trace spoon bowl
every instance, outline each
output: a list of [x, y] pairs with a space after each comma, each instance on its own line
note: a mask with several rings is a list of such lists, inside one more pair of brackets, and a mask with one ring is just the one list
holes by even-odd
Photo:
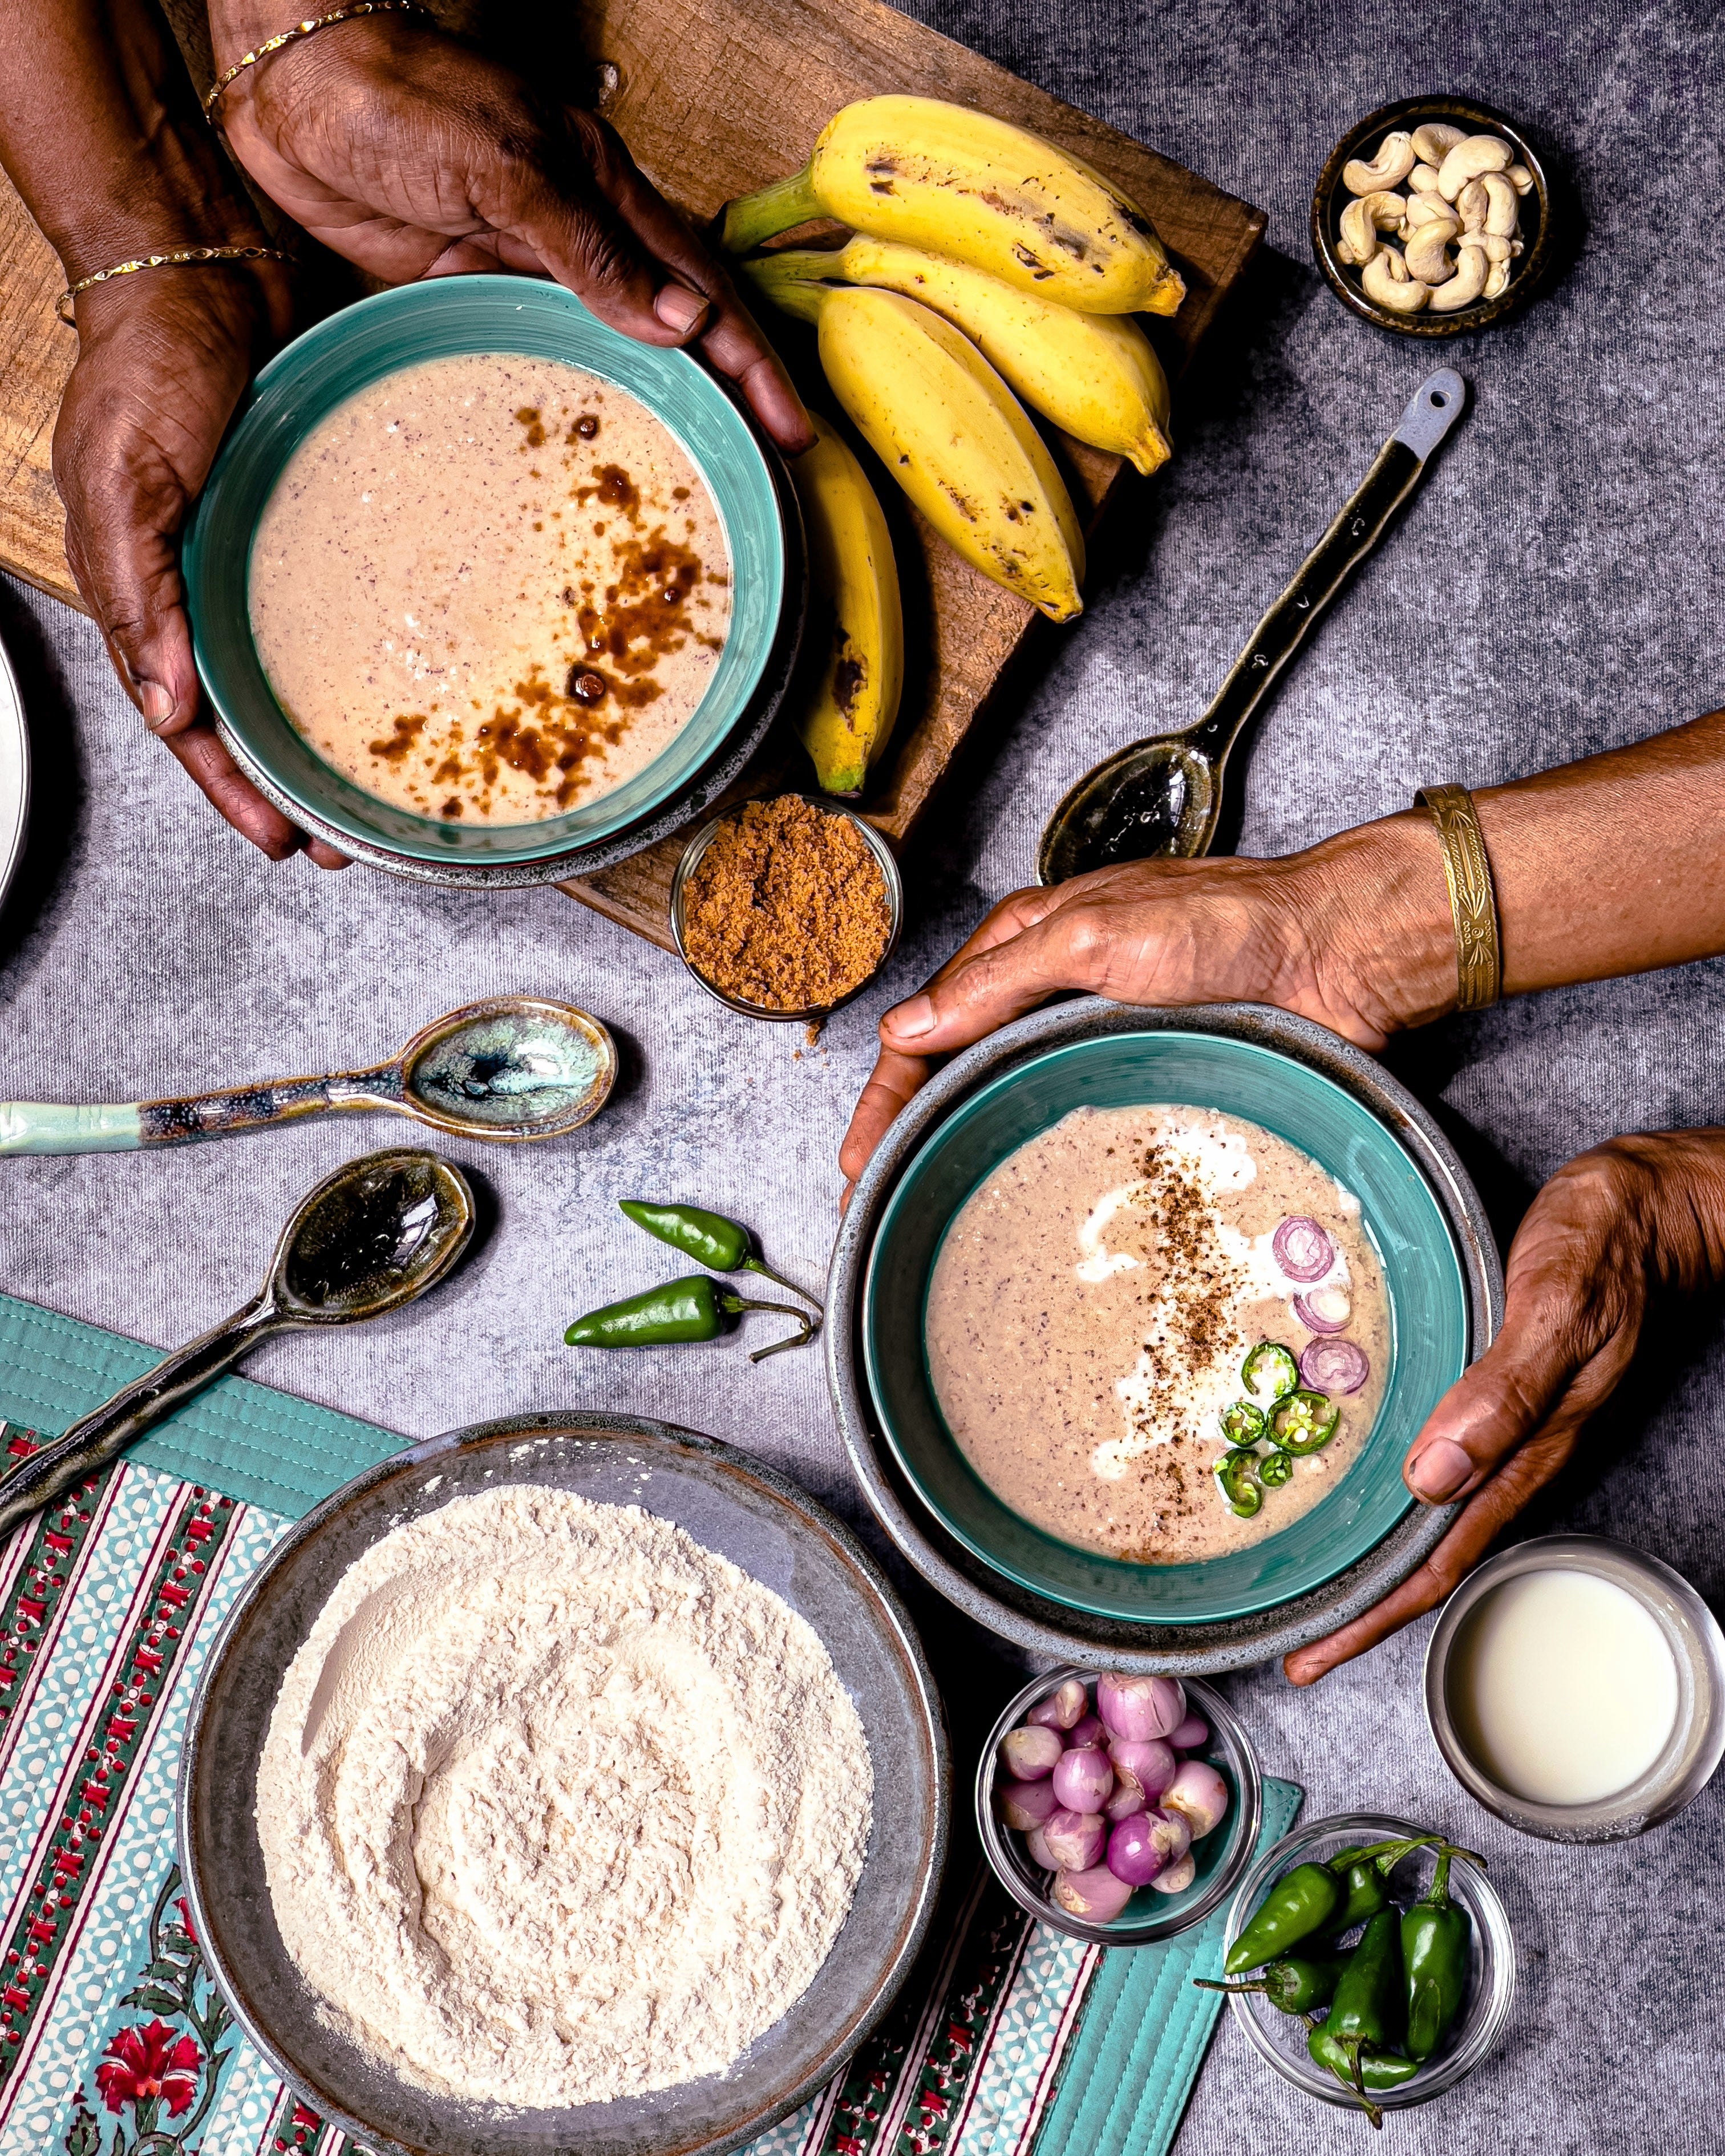
[[433, 1153], [412, 1150], [369, 1154], [338, 1169], [309, 1193], [282, 1233], [264, 1291], [285, 1323], [299, 1326], [342, 1324], [378, 1316], [411, 1301], [445, 1276], [459, 1257], [472, 1233], [475, 1212], [470, 1188], [459, 1171]]
[[1158, 856], [1196, 859], [1207, 852], [1214, 839], [1222, 799], [1221, 770], [1199, 747], [1177, 733], [1130, 743], [1089, 772], [1069, 791], [1048, 823], [1039, 860], [1039, 880], [1046, 886], [1120, 862]]
[[508, 1142], [526, 1142], [565, 1135], [590, 1121], [604, 1105], [616, 1081], [619, 1055], [608, 1028], [574, 1005], [526, 997], [506, 997], [475, 1003], [433, 1022], [410, 1041], [399, 1059], [402, 1111], [444, 1132]]

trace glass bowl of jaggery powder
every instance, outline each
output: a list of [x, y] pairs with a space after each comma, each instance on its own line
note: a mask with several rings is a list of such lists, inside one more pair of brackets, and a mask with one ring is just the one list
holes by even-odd
[[903, 919], [903, 890], [896, 861], [883, 837], [860, 816], [834, 803], [795, 793], [734, 805], [700, 829], [685, 850], [673, 880], [670, 916], [679, 952], [693, 977], [717, 999], [740, 1014], [776, 1021], [822, 1019], [860, 993], [882, 968], [897, 943]]

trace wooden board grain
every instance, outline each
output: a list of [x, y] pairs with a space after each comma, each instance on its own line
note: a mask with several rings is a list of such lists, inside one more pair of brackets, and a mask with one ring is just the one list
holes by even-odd
[[[1175, 320], [1151, 326], [1170, 373], [1178, 378], [1262, 236], [1264, 214], [1168, 160], [875, 0], [598, 0], [582, 12], [536, 0], [443, 0], [439, 14], [545, 80], [605, 83], [604, 108], [660, 190], [702, 223], [729, 199], [801, 167], [826, 119], [849, 100], [903, 90], [975, 105], [1031, 128], [1086, 158], [1147, 211], [1185, 277], [1189, 294]], [[870, 787], [865, 812], [895, 846], [902, 847], [1040, 619], [1026, 604], [971, 571], [887, 488], [907, 598], [910, 661], [898, 729]], [[54, 420], [76, 343], [52, 316], [59, 267], [3, 177], [0, 182], [0, 565], [76, 605], [48, 459]], [[669, 884], [684, 841], [675, 835], [608, 870], [562, 886], [572, 896], [669, 949]], [[1056, 442], [1083, 521], [1092, 527], [1122, 474], [1121, 461], [1060, 438]], [[809, 782], [806, 760], [793, 738], [777, 728], [732, 794], [762, 793]], [[167, 0], [196, 80], [208, 77], [196, 0]]]

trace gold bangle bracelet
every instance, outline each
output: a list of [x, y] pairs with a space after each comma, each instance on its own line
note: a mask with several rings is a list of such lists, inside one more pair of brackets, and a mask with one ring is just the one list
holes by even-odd
[[339, 23], [378, 13], [401, 13], [431, 18], [429, 9], [416, 0], [350, 0], [348, 4], [297, 23], [247, 53], [220, 74], [203, 101], [203, 116], [213, 125], [218, 125], [218, 109], [224, 92], [242, 73], [285, 47]]
[[122, 261], [80, 280], [61, 293], [54, 305], [57, 317], [65, 326], [77, 327], [73, 305], [78, 295], [109, 280], [154, 268], [270, 259], [291, 265], [295, 257], [280, 248], [263, 244], [198, 246], [166, 251]]
[[1491, 866], [1477, 812], [1470, 792], [1455, 785], [1442, 785], [1420, 789], [1414, 798], [1429, 811], [1439, 834], [1455, 927], [1459, 1010], [1482, 1009], [1497, 1002], [1501, 993], [1502, 969], [1500, 927]]

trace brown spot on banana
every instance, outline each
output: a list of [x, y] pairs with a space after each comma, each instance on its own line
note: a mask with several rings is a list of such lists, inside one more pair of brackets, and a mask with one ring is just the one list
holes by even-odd
[[838, 637], [839, 655], [834, 666], [831, 681], [832, 693], [836, 707], [848, 720], [867, 680], [867, 665], [865, 657], [851, 644], [841, 627]]

